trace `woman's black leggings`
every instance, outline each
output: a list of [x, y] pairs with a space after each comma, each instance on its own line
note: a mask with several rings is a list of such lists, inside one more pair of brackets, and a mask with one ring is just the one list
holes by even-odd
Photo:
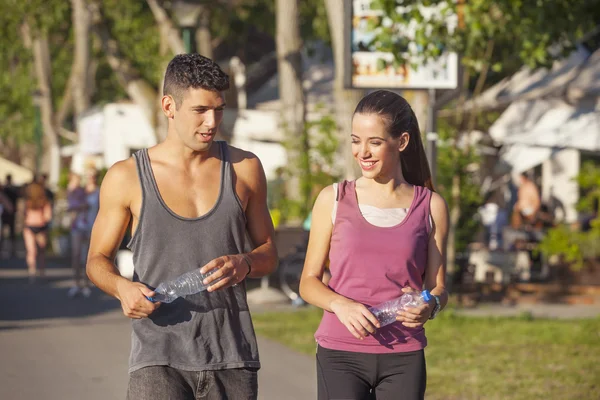
[[424, 351], [422, 350], [412, 352], [387, 354], [376, 354], [341, 351], [328, 349], [318, 346], [316, 358], [317, 362], [318, 400], [368, 400], [372, 399], [383, 400], [424, 400], [426, 385], [426, 369]]

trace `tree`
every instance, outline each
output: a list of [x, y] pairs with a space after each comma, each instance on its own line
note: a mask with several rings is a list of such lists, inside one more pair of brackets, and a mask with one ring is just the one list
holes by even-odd
[[73, 104], [76, 118], [82, 115], [90, 106], [90, 89], [88, 72], [90, 69], [90, 34], [91, 16], [85, 0], [71, 0], [72, 8], [72, 19], [74, 27], [75, 48], [73, 64], [71, 73], [73, 78], [73, 85], [71, 89], [73, 90]]
[[[406, 63], [415, 55], [426, 60], [437, 57], [444, 51], [454, 51], [461, 55], [463, 70], [463, 85], [458, 101], [453, 104], [454, 146], [459, 142], [462, 133], [471, 131], [476, 126], [478, 112], [477, 108], [466, 111], [464, 105], [468, 97], [476, 97], [490, 84], [517, 71], [523, 64], [530, 67], [549, 66], [558, 54], [565, 54], [572, 50], [578, 38], [595, 27], [600, 18], [600, 8], [593, 2], [570, 0], [542, 0], [534, 2], [505, 0], [500, 1], [474, 0], [465, 1], [419, 0], [406, 1], [394, 0], [373, 0], [373, 6], [382, 10], [392, 23], [378, 28], [378, 34], [372, 42], [378, 50], [393, 52], [396, 63]], [[452, 180], [450, 219], [450, 230], [448, 244], [448, 272], [454, 272], [456, 241], [456, 231], [461, 215], [460, 191], [462, 178], [457, 169]], [[408, 31], [407, 25], [415, 26], [414, 35], [408, 38], [400, 33]], [[438, 13], [429, 13], [425, 6], [437, 7]], [[411, 50], [407, 45], [408, 39], [417, 44]], [[456, 24], [448, 23], [454, 17]], [[470, 151], [467, 145], [462, 152]]]
[[[334, 87], [335, 109], [335, 118], [339, 129], [340, 157], [343, 161], [342, 166], [345, 174], [345, 178], [353, 180], [356, 176], [356, 163], [352, 157], [350, 143], [348, 136], [351, 131], [351, 117], [357, 104], [364, 95], [364, 91], [358, 90], [346, 89], [343, 82], [346, 66], [344, 55], [345, 46], [344, 19], [344, 9], [340, 5], [340, 0], [325, 0], [329, 25], [333, 48], [335, 69]], [[346, 0], [341, 4], [348, 6]]]
[[[298, 175], [309, 176], [310, 172], [308, 163], [299, 164], [297, 160], [307, 159], [301, 155], [309, 153], [308, 133], [303, 129], [306, 118], [306, 108], [304, 91], [302, 84], [303, 70], [301, 50], [303, 45], [300, 35], [298, 0], [276, 0], [276, 34], [279, 86], [279, 94], [281, 102], [281, 112], [286, 139], [289, 143], [287, 155], [289, 164], [301, 166]], [[303, 203], [308, 204], [310, 197], [310, 184], [300, 187], [300, 197]], [[298, 176], [290, 184], [295, 187], [290, 188], [294, 193], [298, 188]]]
[[141, 107], [144, 114], [154, 127], [155, 115], [155, 103], [157, 96], [157, 90], [146, 80], [129, 60], [120, 51], [119, 44], [114, 38], [108, 27], [103, 14], [98, 4], [94, 2], [90, 2], [90, 8], [93, 24], [93, 31], [97, 36], [101, 44], [103, 52], [119, 83], [127, 93], [132, 100]]

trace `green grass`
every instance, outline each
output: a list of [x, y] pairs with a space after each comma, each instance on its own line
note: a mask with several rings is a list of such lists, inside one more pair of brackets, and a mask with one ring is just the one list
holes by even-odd
[[[600, 318], [583, 320], [557, 320], [535, 319], [528, 315], [512, 318], [490, 318], [460, 316], [449, 309], [425, 325], [429, 344], [426, 350], [428, 377], [427, 400], [484, 399], [489, 400], [578, 399], [600, 399]], [[253, 318], [257, 333], [282, 343], [302, 353], [313, 355], [315, 351], [314, 333], [320, 321], [322, 311], [314, 308], [295, 312], [255, 314]]]

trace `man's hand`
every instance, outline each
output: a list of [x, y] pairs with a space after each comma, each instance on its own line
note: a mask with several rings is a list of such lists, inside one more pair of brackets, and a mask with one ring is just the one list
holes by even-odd
[[117, 298], [120, 300], [124, 315], [133, 319], [139, 319], [148, 317], [151, 314], [159, 307], [161, 303], [154, 303], [145, 298], [154, 296], [155, 292], [146, 287], [144, 284], [137, 282], [131, 282], [127, 280], [122, 280], [117, 285]]
[[203, 283], [208, 285], [208, 291], [212, 292], [216, 290], [224, 289], [237, 284], [245, 279], [250, 270], [250, 266], [242, 254], [235, 255], [232, 255], [219, 257], [211, 261], [201, 268], [201, 273], [205, 274], [211, 271], [215, 270], [210, 276], [204, 279]]
[[[398, 312], [396, 320], [402, 322], [403, 325], [410, 328], [414, 328], [423, 326], [427, 321], [430, 317], [435, 303], [435, 299], [431, 298], [430, 303], [426, 303], [418, 307], [414, 308], [407, 308], [406, 310]], [[421, 293], [420, 292], [409, 287], [401, 289], [406, 293], [407, 292]]]
[[344, 299], [342, 300], [336, 300], [332, 302], [330, 308], [336, 315], [340, 321], [349, 331], [352, 335], [361, 340], [370, 334], [375, 333], [376, 329], [380, 327], [379, 320], [369, 311], [365, 305], [348, 299]]

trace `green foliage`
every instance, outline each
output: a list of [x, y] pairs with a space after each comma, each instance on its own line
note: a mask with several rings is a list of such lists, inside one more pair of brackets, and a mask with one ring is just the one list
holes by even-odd
[[568, 226], [563, 224], [549, 230], [538, 248], [541, 252], [547, 256], [558, 256], [565, 262], [570, 265], [573, 270], [580, 270], [584, 265], [586, 260], [598, 259], [600, 255], [600, 221], [598, 200], [600, 200], [600, 166], [595, 166], [592, 162], [588, 162], [583, 165], [577, 180], [583, 193], [583, 195], [578, 204], [578, 211], [596, 216], [591, 222], [591, 228], [587, 231], [578, 231]]
[[[162, 58], [160, 54], [160, 37], [157, 25], [146, 1], [128, 0], [103, 0], [102, 9], [111, 33], [118, 43], [120, 52], [128, 59], [145, 80], [155, 87], [159, 85], [163, 75], [163, 63], [173, 57], [170, 53]], [[114, 92], [105, 94], [111, 97], [123, 95], [122, 89], [118, 86], [112, 86]], [[112, 74], [110, 70], [99, 71], [98, 75], [111, 79]], [[113, 98], [108, 98], [107, 101], [114, 101]], [[103, 63], [102, 68], [109, 67]], [[112, 85], [117, 82], [111, 80]]]
[[580, 173], [577, 178], [578, 185], [584, 194], [580, 199], [577, 206], [578, 211], [591, 213], [598, 211], [598, 204], [600, 201], [600, 166], [595, 165], [595, 163], [591, 161], [583, 163]]
[[[262, 33], [267, 36], [275, 37], [276, 23], [276, 0], [242, 0], [236, 2], [234, 6], [224, 6], [215, 4], [211, 9], [211, 31], [214, 36], [222, 39], [233, 48], [238, 48], [240, 52], [251, 52], [256, 44], [248, 41], [249, 33], [254, 32]], [[305, 44], [309, 44], [315, 40], [330, 41], [329, 30], [324, 2], [320, 0], [304, 0], [299, 2], [300, 26], [300, 35]]]
[[[339, 176], [334, 171], [334, 159], [338, 146], [338, 142], [336, 134], [336, 123], [333, 117], [329, 115], [324, 115], [318, 120], [305, 122], [304, 133], [308, 138], [310, 151], [299, 154], [298, 159], [289, 163], [280, 170], [280, 178], [270, 184], [269, 191], [272, 197], [268, 200], [270, 208], [279, 210], [285, 220], [304, 219], [309, 215], [315, 199], [321, 189], [339, 180]], [[294, 179], [298, 179], [300, 198], [294, 198], [288, 194], [285, 185]], [[290, 155], [291, 146], [295, 145], [299, 142], [295, 140], [284, 143]]]
[[[31, 143], [33, 139], [34, 106], [32, 100], [32, 94], [37, 87], [33, 66], [32, 50], [25, 48], [21, 30], [24, 20], [30, 25], [32, 37], [44, 33], [48, 39], [51, 63], [51, 85], [55, 112], [60, 106], [73, 61], [74, 45], [70, 2], [57, 0], [37, 0], [24, 2], [13, 0], [5, 0], [12, 12], [0, 13], [0, 24], [3, 36], [0, 42], [0, 67], [3, 72], [0, 76], [0, 118], [4, 122], [0, 127], [0, 138], [12, 137], [18, 144]], [[161, 67], [163, 60], [159, 53], [159, 34], [152, 14], [145, 1], [127, 0], [108, 0], [101, 2], [108, 27], [119, 45], [119, 49], [133, 64], [147, 81], [157, 86], [163, 73]], [[91, 47], [92, 58], [98, 63], [95, 79], [96, 90], [92, 99], [93, 104], [113, 102], [126, 98], [126, 94], [119, 84], [98, 45]]]
[[[477, 73], [481, 71], [484, 64], [488, 62], [494, 72], [504, 71], [505, 75], [513, 72], [523, 64], [533, 67], [550, 65], [554, 58], [549, 49], [565, 54], [573, 48], [575, 41], [595, 28], [600, 16], [600, 9], [596, 1], [562, 0], [516, 1], [512, 0], [491, 1], [487, 0], [470, 0], [462, 2], [441, 0], [378, 0], [373, 2], [376, 8], [384, 10], [393, 23], [390, 27], [380, 27], [373, 46], [385, 51], [392, 51], [396, 58], [404, 62], [411, 54], [407, 53], [406, 36], [398, 34], [407, 31], [406, 26], [411, 23], [416, 23], [414, 38], [417, 53], [426, 59], [438, 57], [443, 50], [454, 51], [462, 55], [462, 62], [465, 67]], [[438, 7], [438, 15], [428, 15], [422, 11], [421, 5]], [[454, 29], [447, 21], [453, 18], [455, 27], [458, 14], [462, 19], [465, 28]], [[490, 58], [486, 57], [486, 52], [490, 44], [494, 45]]]
[[0, 42], [0, 98], [0, 138], [13, 138], [18, 145], [32, 142], [34, 127], [34, 106], [32, 100], [32, 94], [37, 88], [34, 72], [33, 59], [31, 49], [26, 49], [22, 31], [25, 21], [29, 27], [32, 38], [44, 33], [49, 40], [52, 75], [52, 88], [55, 101], [61, 95], [67, 80], [72, 58], [72, 38], [70, 32], [70, 9], [69, 2], [56, 0], [34, 0], [30, 1], [4, 0], [4, 8], [11, 11], [0, 13], [0, 31], [2, 35]]
[[441, 141], [438, 147], [437, 190], [447, 202], [450, 210], [454, 205], [451, 191], [453, 178], [457, 174], [460, 178], [460, 197], [459, 201], [460, 217], [456, 229], [456, 252], [463, 252], [472, 240], [479, 227], [479, 222], [475, 217], [482, 202], [482, 198], [479, 185], [474, 174], [468, 171], [468, 167], [481, 161], [472, 146], [467, 151], [451, 145], [452, 135], [450, 127], [440, 121], [439, 133]]
[[325, 2], [321, 0], [310, 0], [299, 2], [300, 22], [301, 22], [300, 33], [303, 40], [307, 45], [315, 41], [322, 41], [328, 44], [331, 42], [325, 4]]

